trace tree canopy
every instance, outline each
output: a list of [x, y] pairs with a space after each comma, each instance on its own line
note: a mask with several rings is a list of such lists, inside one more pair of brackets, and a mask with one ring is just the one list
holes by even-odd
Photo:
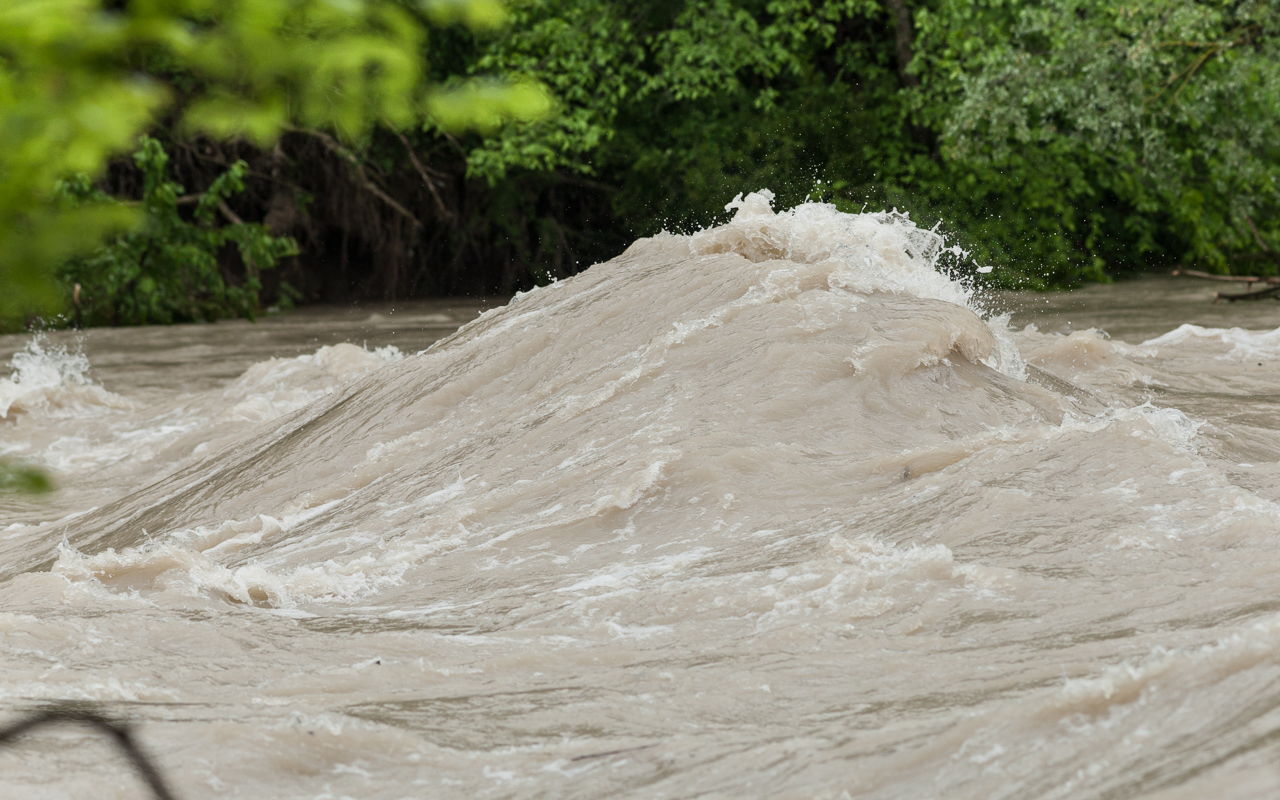
[[514, 171], [563, 170], [602, 179], [612, 187], [616, 214], [637, 230], [706, 223], [725, 197], [768, 184], [789, 204], [815, 194], [850, 208], [895, 205], [931, 220], [941, 220], [984, 260], [1001, 264], [1005, 281], [1056, 286], [1184, 262], [1217, 271], [1275, 271], [1280, 238], [1276, 180], [1280, 165], [1280, 55], [1276, 47], [1280, 10], [1275, 2], [1038, 0], [956, 1], [789, 0], [622, 4], [599, 0], [515, 4], [515, 25], [484, 49], [477, 67], [536, 74], [562, 99], [559, 114], [538, 123], [509, 125], [468, 152], [468, 173], [495, 183]]
[[[298, 247], [260, 287], [271, 298], [317, 299], [511, 291], [569, 274], [618, 251], [637, 235], [709, 225], [736, 193], [771, 187], [784, 207], [812, 198], [849, 210], [898, 208], [929, 225], [939, 223], [1004, 285], [1059, 287], [1182, 264], [1212, 271], [1274, 274], [1280, 261], [1278, 7], [1275, 0], [702, 0], [514, 0], [504, 9], [490, 0], [240, 0], [16, 0], [0, 12], [0, 95], [3, 191], [0, 201], [0, 317], [26, 313], [35, 293], [54, 303], [93, 270], [63, 270], [60, 284], [48, 264], [92, 252], [105, 232], [133, 222], [147, 191], [141, 165], [126, 157], [145, 129], [170, 152], [174, 183], [199, 194], [239, 163], [243, 190], [223, 198], [225, 209]], [[256, 280], [257, 267], [232, 250], [212, 248], [234, 314], [236, 289]], [[59, 205], [53, 186], [78, 171], [119, 203]], [[99, 305], [139, 305], [121, 286], [94, 290]], [[194, 201], [170, 221], [196, 224]]]

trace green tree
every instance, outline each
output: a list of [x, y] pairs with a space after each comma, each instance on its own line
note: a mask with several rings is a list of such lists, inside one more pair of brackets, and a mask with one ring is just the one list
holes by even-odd
[[560, 99], [556, 115], [535, 123], [511, 123], [468, 150], [468, 172], [499, 187], [535, 173], [583, 177], [607, 188], [617, 225], [638, 233], [708, 224], [732, 194], [769, 185], [785, 206], [812, 195], [851, 209], [897, 206], [930, 224], [941, 221], [980, 262], [1001, 265], [989, 280], [1050, 288], [1188, 261], [1219, 270], [1272, 271], [1277, 260], [1276, 146], [1280, 112], [1276, 31], [1280, 16], [1275, 0], [1130, 0], [1119, 4], [1090, 0], [827, 0], [728, 0], [627, 4], [602, 0], [554, 0], [513, 5], [518, 24], [489, 44], [470, 69], [514, 70], [540, 77]]
[[1178, 0], [1132, 0], [1120, 4], [1090, 0], [1055, 0], [1051, 2], [975, 7], [967, 3], [946, 4], [930, 18], [927, 36], [941, 40], [960, 17], [998, 19], [997, 31], [979, 52], [937, 59], [932, 66], [942, 74], [933, 92], [948, 108], [939, 121], [950, 158], [994, 166], [1031, 154], [1045, 154], [1057, 174], [1078, 174], [1080, 187], [1072, 196], [1092, 214], [1112, 216], [1093, 225], [1098, 251], [1128, 249], [1108, 260], [1139, 264], [1148, 252], [1221, 272], [1234, 271], [1275, 273], [1280, 258], [1280, 5], [1272, 0], [1233, 2]]

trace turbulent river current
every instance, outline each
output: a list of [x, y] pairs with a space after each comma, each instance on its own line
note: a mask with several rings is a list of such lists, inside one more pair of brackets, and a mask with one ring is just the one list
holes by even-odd
[[[1213, 287], [1161, 278], [1056, 297], [980, 295], [949, 272], [946, 241], [897, 214], [846, 214], [816, 203], [775, 214], [764, 192], [735, 201], [733, 221], [689, 236], [660, 234], [577, 276], [496, 304], [435, 303], [343, 311], [306, 310], [262, 322], [3, 337], [10, 376], [0, 379], [0, 454], [45, 464], [61, 488], [50, 497], [0, 499], [0, 724], [57, 702], [82, 702], [134, 721], [139, 739], [182, 798], [1202, 798], [1274, 797], [1280, 788], [1280, 319], [1277, 303], [1210, 305]], [[46, 729], [0, 751], [0, 796], [142, 798], [146, 790], [123, 760], [86, 729]]]

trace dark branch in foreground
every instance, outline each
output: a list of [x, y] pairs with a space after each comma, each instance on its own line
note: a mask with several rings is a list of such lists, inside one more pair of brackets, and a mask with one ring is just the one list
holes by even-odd
[[21, 736], [40, 727], [58, 724], [73, 724], [91, 727], [114, 743], [125, 755], [150, 788], [156, 800], [175, 800], [175, 797], [165, 784], [157, 768], [138, 746], [127, 726], [91, 710], [69, 707], [59, 707], [37, 713], [4, 728], [0, 729], [0, 747], [11, 745]]

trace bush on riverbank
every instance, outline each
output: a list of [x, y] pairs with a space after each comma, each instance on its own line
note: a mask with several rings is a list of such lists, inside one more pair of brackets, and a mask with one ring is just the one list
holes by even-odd
[[[291, 238], [271, 236], [263, 225], [242, 222], [225, 202], [243, 190], [246, 165], [240, 161], [214, 179], [202, 193], [184, 196], [184, 187], [168, 179], [168, 156], [158, 141], [146, 136], [132, 159], [142, 178], [143, 225], [114, 239], [94, 253], [66, 261], [58, 272], [63, 285], [71, 287], [70, 304], [74, 322], [86, 325], [123, 325], [215, 320], [233, 315], [253, 319], [259, 311], [260, 271], [273, 269], [280, 258], [297, 254], [297, 245]], [[68, 206], [117, 202], [92, 187], [86, 176], [80, 175], [61, 183], [60, 194]], [[218, 267], [218, 252], [232, 245], [243, 278], [232, 284]], [[216, 224], [220, 211], [228, 224]], [[292, 299], [285, 283], [284, 300]], [[180, 206], [192, 209], [185, 217]]]

